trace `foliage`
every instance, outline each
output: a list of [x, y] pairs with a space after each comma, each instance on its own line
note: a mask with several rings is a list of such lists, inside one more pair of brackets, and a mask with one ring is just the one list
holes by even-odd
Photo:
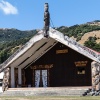
[[99, 30], [100, 30], [100, 26], [96, 25], [83, 24], [81, 25], [76, 25], [69, 27], [63, 27], [63, 26], [58, 28], [58, 30], [65, 34], [66, 35], [70, 37], [74, 36], [74, 38], [76, 38], [78, 42], [84, 34], [88, 32]]
[[22, 39], [22, 38], [27, 37], [33, 36], [33, 34], [34, 34], [38, 31], [34, 30], [26, 31], [22, 31], [15, 29], [0, 29], [0, 42], [10, 41]]
[[[80, 25], [76, 25], [69, 27], [65, 27], [63, 26], [58, 28], [58, 30], [65, 34], [66, 35], [70, 37], [74, 36], [74, 39], [75, 37], [77, 41], [81, 40], [82, 36], [86, 33], [88, 32], [100, 30], [100, 26], [96, 25], [84, 24]], [[96, 41], [97, 38], [95, 37], [89, 37], [89, 39], [83, 44], [86, 46], [90, 48], [99, 52], [100, 52], [100, 43], [97, 44]], [[96, 20], [93, 22], [100, 22], [100, 20]]]
[[96, 37], [88, 37], [90, 38], [86, 41], [85, 41], [84, 45], [96, 51], [100, 52], [100, 43], [97, 44], [96, 41]]
[[0, 29], [0, 63], [2, 63], [11, 55], [24, 44], [28, 41], [30, 41], [28, 40], [38, 32], [35, 30], [26, 31], [22, 31], [15, 29], [7, 29], [3, 30], [5, 29]]

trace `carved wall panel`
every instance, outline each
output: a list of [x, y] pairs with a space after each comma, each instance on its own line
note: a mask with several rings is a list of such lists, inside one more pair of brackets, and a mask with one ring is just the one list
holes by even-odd
[[35, 70], [35, 87], [39, 87], [40, 77], [40, 70]]
[[96, 90], [100, 90], [100, 63], [98, 63], [94, 61], [91, 63], [92, 71], [92, 88]]
[[43, 87], [47, 87], [48, 83], [47, 85], [47, 70], [42, 70], [42, 77], [43, 83]]
[[7, 91], [9, 86], [9, 76], [10, 72], [9, 74], [9, 68], [6, 68], [4, 72], [3, 82], [2, 85], [2, 89], [3, 91]]
[[48, 86], [47, 82], [48, 84], [47, 80], [48, 82], [47, 75], [47, 70], [35, 70], [35, 87], [47, 87]]

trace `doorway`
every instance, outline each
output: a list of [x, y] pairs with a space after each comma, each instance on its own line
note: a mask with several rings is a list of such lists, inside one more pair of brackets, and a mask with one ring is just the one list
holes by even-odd
[[35, 87], [47, 87], [48, 85], [48, 79], [47, 70], [35, 70]]

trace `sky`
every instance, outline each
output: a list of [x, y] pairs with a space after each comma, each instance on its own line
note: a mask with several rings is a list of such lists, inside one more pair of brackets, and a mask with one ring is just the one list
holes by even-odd
[[100, 20], [100, 0], [0, 0], [0, 28], [15, 28], [21, 30], [27, 30], [38, 29], [42, 29], [43, 27], [44, 21], [43, 23], [44, 9], [44, 4], [47, 3], [49, 4], [49, 10], [50, 14], [51, 22], [50, 26], [53, 27], [67, 26], [71, 26], [73, 25], [87, 23], [85, 22], [90, 22], [96, 20]]

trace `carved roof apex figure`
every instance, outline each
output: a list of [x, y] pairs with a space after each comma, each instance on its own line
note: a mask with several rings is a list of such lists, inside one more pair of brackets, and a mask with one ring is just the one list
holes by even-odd
[[49, 7], [48, 3], [45, 3], [44, 7], [44, 11], [47, 12], [48, 12]]

